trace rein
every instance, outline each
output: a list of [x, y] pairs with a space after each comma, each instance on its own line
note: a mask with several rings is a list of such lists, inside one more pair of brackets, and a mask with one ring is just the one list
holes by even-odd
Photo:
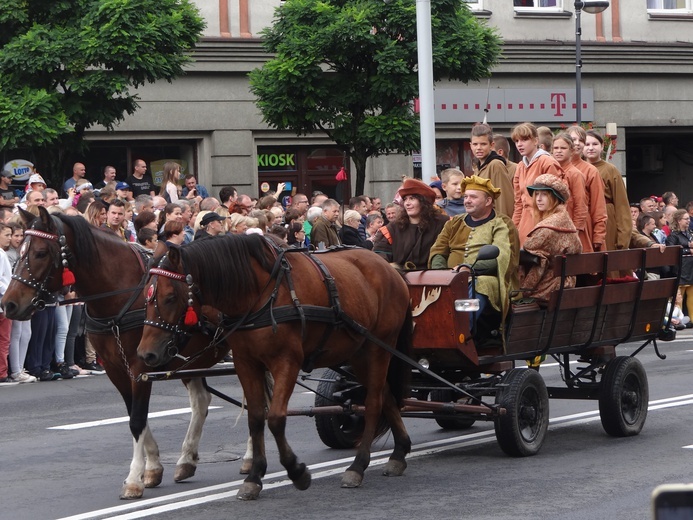
[[[182, 335], [189, 339], [195, 330], [192, 326], [186, 330], [180, 327], [183, 317], [175, 324], [145, 320], [145, 324], [154, 326], [173, 333], [174, 337], [169, 341], [172, 357], [177, 357], [185, 361], [183, 366], [169, 373], [174, 374], [194, 361], [207, 350], [225, 339], [238, 330], [251, 330], [271, 325], [276, 333], [276, 323], [300, 320], [304, 327], [306, 320], [323, 322], [333, 325], [325, 331], [314, 354], [305, 361], [303, 369], [308, 372], [323, 349], [325, 343], [336, 326], [345, 326], [420, 372], [441, 383], [455, 392], [478, 401], [476, 397], [427, 368], [373, 335], [367, 328], [347, 314], [341, 307], [335, 282], [326, 266], [316, 257], [299, 250], [280, 249], [268, 242], [269, 246], [275, 248], [276, 261], [267, 284], [259, 294], [256, 301], [240, 319], [234, 319], [220, 312], [219, 319], [211, 344], [190, 357], [179, 355], [176, 343], [180, 344], [178, 337]], [[295, 293], [290, 274], [291, 266], [285, 256], [286, 251], [305, 254], [322, 275], [332, 306], [324, 307], [301, 305]], [[151, 269], [149, 273], [189, 284], [190, 296], [194, 283], [192, 276], [158, 268]], [[282, 281], [285, 276], [292, 300], [293, 306], [285, 306], [274, 309], [273, 305]], [[271, 295], [261, 309], [251, 314], [250, 312], [266, 289], [275, 277], [275, 286]], [[156, 291], [153, 283], [147, 297], [147, 303], [155, 305], [159, 319], [161, 319], [156, 301]], [[195, 325], [201, 333], [209, 335], [209, 330], [199, 320]], [[195, 292], [202, 303], [199, 288]], [[263, 319], [268, 311], [270, 317]], [[486, 405], [490, 410], [494, 407]], [[305, 332], [302, 327], [302, 337]]]
[[[156, 296], [156, 281], [153, 282], [148, 291], [146, 303], [154, 305], [157, 316], [157, 321], [144, 319], [144, 324], [156, 327], [173, 334], [167, 348], [171, 357], [175, 357], [185, 361], [181, 366], [170, 372], [172, 375], [184, 369], [195, 361], [211, 348], [215, 348], [215, 357], [217, 353], [217, 346], [226, 340], [230, 335], [243, 326], [250, 317], [258, 313], [251, 313], [251, 309], [255, 306], [271, 281], [276, 275], [276, 269], [273, 269], [272, 274], [264, 288], [259, 292], [255, 301], [241, 319], [229, 324], [224, 313], [218, 312], [218, 325], [215, 325], [204, 316], [193, 324], [187, 324], [188, 330], [181, 328], [181, 324], [185, 324], [189, 310], [174, 324], [166, 321], [161, 317]], [[162, 276], [188, 285], [188, 305], [190, 310], [193, 304], [192, 295], [197, 295], [199, 302], [203, 305], [200, 291], [195, 286], [191, 274], [183, 274], [158, 267], [150, 269], [149, 274], [153, 276]], [[191, 356], [186, 357], [180, 354], [196, 329], [204, 335], [213, 337], [208, 345]], [[273, 292], [261, 309], [263, 314], [268, 305], [272, 308], [271, 302], [275, 301], [282, 278], [278, 276]], [[285, 249], [278, 254], [274, 251], [278, 263]], [[165, 260], [164, 256], [159, 265], [161, 266]], [[206, 325], [212, 324], [213, 328]]]

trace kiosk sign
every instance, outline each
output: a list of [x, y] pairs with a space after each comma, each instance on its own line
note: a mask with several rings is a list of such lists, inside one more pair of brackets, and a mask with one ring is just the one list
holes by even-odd
[[257, 159], [258, 172], [269, 171], [297, 171], [296, 159], [296, 155], [295, 151], [284, 149], [268, 148], [270, 149], [258, 150]]

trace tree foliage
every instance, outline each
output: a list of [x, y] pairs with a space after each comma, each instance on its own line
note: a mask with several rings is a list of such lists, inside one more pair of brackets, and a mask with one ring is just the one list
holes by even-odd
[[204, 27], [204, 22], [196, 8], [189, 0], [3, 0], [0, 4], [0, 126], [0, 149], [29, 148], [79, 150], [85, 130], [95, 125], [102, 125], [109, 129], [136, 111], [138, 97], [133, 88], [162, 79], [170, 81], [184, 72], [183, 66], [190, 60], [187, 52], [194, 47]]
[[[357, 170], [356, 193], [364, 193], [366, 159], [388, 153], [409, 153], [420, 148], [419, 123], [412, 102], [418, 95], [416, 23], [416, 0], [287, 0], [276, 11], [273, 25], [263, 32], [265, 49], [276, 56], [250, 75], [251, 87], [266, 123], [277, 129], [290, 130], [302, 135], [322, 130], [336, 143], [347, 148]], [[434, 82], [445, 78], [466, 82], [487, 77], [499, 58], [501, 41], [495, 31], [477, 20], [469, 11], [463, 0], [431, 0], [432, 17]]]

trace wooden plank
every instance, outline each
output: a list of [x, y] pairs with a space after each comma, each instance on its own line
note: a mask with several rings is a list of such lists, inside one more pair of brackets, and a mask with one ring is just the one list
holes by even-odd
[[581, 274], [598, 273], [603, 272], [603, 261], [604, 253], [599, 252], [595, 253], [586, 253], [573, 255], [559, 256], [554, 257], [553, 264], [554, 276], [560, 277], [563, 271], [563, 264], [565, 264], [565, 272], [566, 276], [573, 276]]
[[563, 271], [562, 266], [565, 262], [565, 273], [568, 277], [583, 274], [601, 273], [604, 271], [603, 262], [604, 256], [608, 257], [606, 271], [626, 270], [630, 269], [637, 270], [642, 266], [642, 256], [644, 251], [646, 267], [676, 266], [679, 262], [680, 246], [668, 246], [663, 253], [657, 248], [635, 249], [579, 254], [554, 257], [553, 270], [555, 276], [560, 276]]
[[681, 252], [681, 246], [667, 246], [662, 254], [657, 248], [648, 248], [646, 251], [646, 267], [677, 266], [679, 263], [679, 259]]
[[658, 299], [664, 297], [668, 298], [676, 296], [677, 287], [676, 278], [664, 278], [666, 279], [654, 280], [649, 280], [644, 282], [643, 290], [641, 299], [646, 300]]

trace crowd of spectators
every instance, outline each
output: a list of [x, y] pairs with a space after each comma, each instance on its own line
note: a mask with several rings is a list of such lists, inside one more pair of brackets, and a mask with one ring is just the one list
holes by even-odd
[[[673, 327], [691, 326], [688, 316], [693, 310], [693, 265], [690, 249], [693, 238], [689, 229], [693, 201], [680, 210], [677, 196], [671, 191], [629, 204], [621, 174], [613, 165], [603, 160], [603, 139], [598, 133], [575, 126], [559, 134], [524, 122], [514, 128], [510, 137], [521, 157], [520, 163], [511, 162], [509, 140], [486, 125], [475, 125], [471, 133], [474, 172], [473, 183], [460, 169], [448, 168], [429, 186], [409, 178], [385, 205], [379, 197], [355, 196], [344, 204], [320, 192], [282, 197], [283, 185], [257, 199], [228, 186], [222, 187], [216, 198], [190, 174], [180, 179], [180, 165], [172, 161], [164, 164], [164, 182], [157, 188], [142, 159], [134, 160], [132, 175], [118, 182], [115, 168], [107, 166], [99, 183], [88, 182], [84, 165], [77, 162], [59, 194], [37, 173], [31, 176], [21, 197], [10, 187], [11, 173], [4, 170], [0, 176], [0, 290], [4, 293], [18, 259], [24, 231], [18, 208], [38, 216], [39, 205], [51, 212], [82, 216], [92, 225], [153, 252], [159, 241], [180, 245], [225, 234], [270, 234], [291, 248], [322, 249], [344, 244], [372, 250], [402, 270], [431, 267], [430, 253], [448, 220], [461, 219], [449, 229], [475, 230], [477, 226], [497, 217], [518, 236], [520, 248], [531, 235], [533, 252], [537, 247], [535, 229], [558, 229], [541, 223], [560, 220], [563, 232], [577, 234], [569, 252], [682, 245], [685, 256]], [[13, 322], [0, 315], [0, 386], [104, 373], [95, 353], [84, 335], [81, 305], [65, 305], [37, 312], [30, 322]], [[478, 189], [486, 203], [469, 199]], [[469, 213], [483, 216], [484, 222], [471, 221]], [[657, 270], [646, 274], [650, 277], [671, 275]], [[447, 237], [466, 245], [466, 237]], [[537, 286], [547, 287], [546, 280], [536, 280]]]

